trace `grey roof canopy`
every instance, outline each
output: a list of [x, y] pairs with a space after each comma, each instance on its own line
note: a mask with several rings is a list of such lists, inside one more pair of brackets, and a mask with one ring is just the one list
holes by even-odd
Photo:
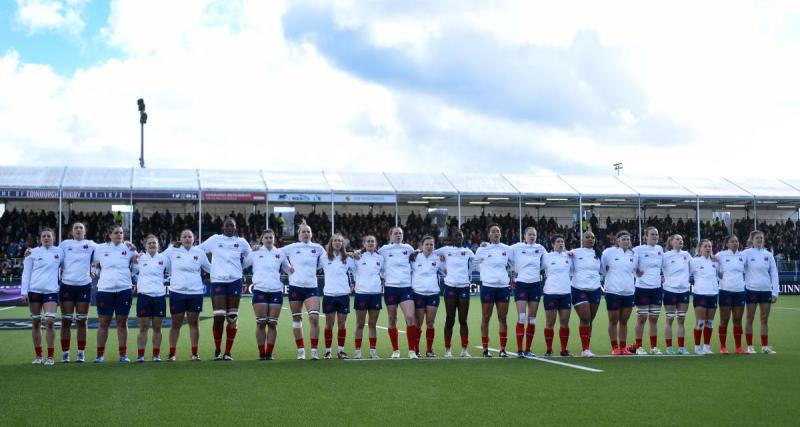
[[0, 189], [11, 190], [29, 189], [187, 191], [263, 192], [361, 194], [431, 195], [454, 196], [459, 194], [467, 196], [572, 197], [605, 197], [679, 199], [800, 200], [800, 179], [765, 179], [679, 177], [659, 176], [650, 177], [601, 175], [597, 176], [458, 173], [368, 173], [346, 172], [276, 172], [256, 170], [213, 170], [10, 166], [0, 166]]

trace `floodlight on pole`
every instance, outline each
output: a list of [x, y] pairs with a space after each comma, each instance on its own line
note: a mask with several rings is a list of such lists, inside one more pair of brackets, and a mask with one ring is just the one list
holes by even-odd
[[144, 100], [141, 98], [137, 100], [138, 109], [140, 113], [140, 130], [141, 128], [140, 137], [140, 157], [139, 162], [141, 168], [145, 168], [143, 146], [144, 148], [144, 138], [143, 134], [144, 130], [144, 125], [147, 121], [148, 116], [145, 110], [145, 105]]

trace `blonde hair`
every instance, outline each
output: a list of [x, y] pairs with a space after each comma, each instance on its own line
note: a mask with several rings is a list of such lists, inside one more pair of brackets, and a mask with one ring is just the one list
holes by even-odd
[[326, 247], [327, 257], [329, 261], [333, 261], [334, 257], [334, 251], [332, 243], [334, 239], [338, 237], [342, 240], [342, 247], [340, 251], [340, 258], [342, 262], [346, 262], [347, 258], [347, 254], [344, 245], [344, 236], [340, 233], [335, 233], [330, 239]]
[[755, 236], [759, 235], [764, 236], [763, 232], [759, 230], [753, 230], [755, 231], [751, 231], [749, 235], [746, 243], [748, 248], [753, 247], [753, 240]]
[[668, 247], [667, 250], [671, 250], [674, 249], [672, 245], [673, 240], [679, 237], [683, 240], [683, 236], [679, 234], [673, 234], [668, 238], [667, 243]]
[[708, 239], [702, 239], [698, 245], [695, 252], [696, 252], [696, 256], [701, 256], [702, 247], [707, 243], [711, 246], [713, 251], [713, 246], [712, 242]]

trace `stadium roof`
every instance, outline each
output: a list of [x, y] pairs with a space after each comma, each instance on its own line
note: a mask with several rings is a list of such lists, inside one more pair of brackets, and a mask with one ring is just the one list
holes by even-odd
[[622, 176], [601, 175], [595, 176], [456, 173], [364, 173], [342, 172], [276, 172], [256, 170], [221, 170], [58, 167], [0, 166], [0, 190], [57, 190], [174, 191], [195, 192], [199, 191], [260, 192], [363, 194], [469, 196], [490, 196], [494, 195], [532, 197], [560, 196], [565, 197], [683, 198], [782, 200], [800, 200], [800, 179], [764, 179]]

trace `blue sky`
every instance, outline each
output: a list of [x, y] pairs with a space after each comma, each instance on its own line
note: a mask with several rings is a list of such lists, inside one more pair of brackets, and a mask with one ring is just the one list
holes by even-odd
[[176, 167], [391, 171], [463, 171], [587, 174], [610, 173], [613, 162], [624, 162], [627, 174], [713, 176], [726, 169], [746, 176], [785, 176], [795, 169], [791, 156], [778, 156], [770, 162], [752, 162], [750, 154], [764, 146], [778, 151], [791, 146], [800, 130], [800, 87], [795, 78], [800, 72], [800, 5], [791, 1], [694, 2], [678, 1], [667, 4], [623, 0], [609, 4], [589, 1], [378, 1], [138, 0], [1, 0], [0, 21], [0, 164], [21, 164], [134, 166], [137, 162], [139, 129], [134, 100], [145, 97], [150, 117], [146, 132], [146, 160], [150, 167]]

